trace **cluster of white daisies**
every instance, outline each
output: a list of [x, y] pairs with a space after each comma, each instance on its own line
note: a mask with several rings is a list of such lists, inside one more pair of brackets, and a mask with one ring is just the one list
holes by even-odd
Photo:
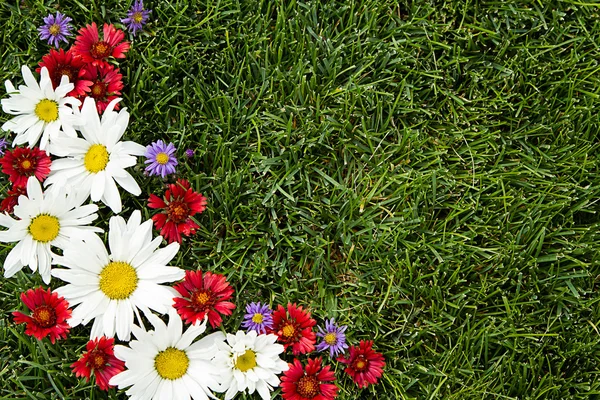
[[[239, 331], [234, 335], [216, 332], [196, 340], [206, 330], [206, 320], [192, 325], [184, 332], [181, 318], [173, 306], [173, 298], [181, 297], [173, 287], [162, 285], [184, 279], [184, 269], [168, 265], [179, 251], [179, 244], [175, 242], [161, 248], [162, 236], [153, 237], [151, 220], [142, 221], [141, 211], [133, 211], [127, 220], [120, 216], [110, 217], [107, 246], [99, 235], [104, 229], [91, 225], [97, 218], [98, 206], [87, 201], [105, 203], [116, 215], [122, 211], [122, 204], [118, 186], [135, 196], [141, 195], [141, 188], [126, 169], [135, 165], [146, 149], [133, 141], [121, 141], [129, 122], [129, 114], [125, 108], [115, 112], [116, 99], [99, 115], [93, 98], [87, 97], [83, 102], [67, 95], [73, 88], [66, 75], [54, 89], [46, 67], [42, 68], [39, 82], [25, 65], [21, 70], [25, 84], [15, 88], [10, 81], [5, 82], [9, 97], [1, 101], [3, 111], [16, 116], [2, 125], [2, 129], [16, 133], [12, 146], [27, 143], [30, 148], [36, 145], [56, 158], [52, 161], [50, 174], [42, 186], [35, 176], [28, 177], [25, 195], [20, 196], [14, 210], [15, 219], [8, 214], [0, 214], [0, 225], [8, 229], [0, 232], [0, 241], [16, 243], [4, 261], [4, 276], [10, 278], [27, 265], [33, 272], [38, 271], [47, 285], [53, 276], [67, 283], [54, 291], [75, 308], [66, 322], [71, 326], [86, 325], [93, 320], [90, 335], [91, 339], [103, 337], [129, 341], [128, 346], [116, 345], [114, 354], [127, 368], [109, 378], [109, 384], [128, 389], [126, 393], [133, 399], [198, 399], [215, 398], [212, 392], [225, 392], [225, 398], [230, 399], [240, 392], [258, 392], [263, 399], [269, 399], [271, 390], [280, 383], [277, 375], [288, 369], [288, 364], [279, 358], [285, 346], [275, 343], [278, 336]], [[40, 322], [48, 318], [48, 309], [38, 308]], [[167, 325], [155, 313], [169, 315]], [[152, 326], [152, 330], [145, 329], [143, 316]], [[136, 340], [129, 340], [132, 332]]]

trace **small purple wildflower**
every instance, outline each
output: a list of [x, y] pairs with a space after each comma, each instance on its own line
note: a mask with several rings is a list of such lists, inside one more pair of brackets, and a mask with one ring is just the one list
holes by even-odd
[[185, 156], [189, 159], [191, 159], [194, 155], [194, 150], [192, 149], [187, 149], [185, 152]]
[[146, 147], [145, 157], [148, 159], [144, 162], [149, 165], [144, 169], [151, 175], [160, 175], [163, 179], [169, 174], [175, 173], [178, 162], [175, 156], [176, 149], [173, 143], [166, 144], [161, 140], [156, 141]]
[[143, 0], [136, 0], [134, 4], [127, 14], [127, 18], [121, 19], [121, 22], [126, 25], [129, 30], [135, 36], [138, 30], [142, 30], [143, 26], [147, 21], [152, 10], [144, 10], [143, 5]]
[[4, 150], [7, 146], [8, 145], [8, 141], [4, 138], [3, 138], [1, 139], [0, 140], [0, 155], [4, 155]]
[[345, 343], [346, 337], [344, 333], [348, 326], [336, 326], [333, 318], [328, 321], [325, 321], [325, 330], [318, 326], [319, 331], [316, 336], [322, 337], [323, 341], [317, 345], [316, 350], [319, 351], [324, 351], [329, 349], [331, 358], [339, 353], [343, 354], [348, 347], [349, 346]]
[[246, 306], [246, 314], [244, 315], [244, 319], [241, 326], [247, 329], [249, 331], [253, 330], [260, 334], [266, 334], [267, 330], [273, 327], [272, 311], [268, 304], [261, 305], [259, 301], [258, 303], [251, 303]]
[[38, 29], [41, 40], [48, 40], [48, 45], [55, 45], [56, 48], [59, 48], [59, 43], [61, 40], [68, 43], [67, 36], [72, 36], [70, 31], [72, 28], [69, 22], [73, 21], [71, 18], [64, 15], [57, 11], [56, 16], [50, 14], [43, 19], [45, 24], [37, 28]]

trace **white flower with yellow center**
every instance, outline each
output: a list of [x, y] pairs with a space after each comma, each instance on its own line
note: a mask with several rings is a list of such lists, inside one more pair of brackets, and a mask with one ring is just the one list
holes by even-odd
[[168, 399], [187, 400], [191, 398], [195, 400], [215, 398], [211, 391], [220, 391], [221, 388], [217, 381], [218, 376], [224, 372], [218, 368], [210, 361], [217, 351], [216, 343], [225, 339], [222, 332], [214, 332], [193, 343], [192, 342], [206, 330], [206, 318], [201, 325], [192, 325], [183, 333], [182, 319], [172, 307], [169, 314], [168, 326], [154, 314], [147, 317], [155, 330], [147, 332], [137, 326], [133, 326], [133, 333], [136, 339], [129, 342], [129, 347], [119, 345], [115, 346], [115, 356], [125, 362], [126, 370], [112, 377], [109, 383], [122, 389], [131, 386], [126, 392], [130, 399], [154, 399], [159, 400]]
[[64, 249], [63, 256], [54, 256], [54, 263], [69, 269], [53, 268], [52, 275], [70, 284], [56, 289], [57, 293], [65, 298], [71, 306], [76, 306], [69, 321], [70, 326], [85, 325], [94, 318], [90, 338], [96, 338], [102, 336], [112, 337], [116, 334], [120, 340], [129, 340], [135, 316], [141, 325], [140, 309], [147, 315], [151, 314], [150, 309], [162, 314], [167, 313], [178, 293], [172, 288], [160, 284], [177, 281], [184, 277], [184, 271], [177, 267], [167, 266], [179, 250], [179, 244], [175, 242], [163, 248], [157, 249], [163, 241], [161, 235], [152, 240], [152, 219], [141, 223], [141, 213], [136, 209], [127, 222], [120, 216], [113, 216], [109, 222], [108, 242], [110, 249], [110, 255], [101, 239], [96, 235], [85, 235], [79, 240], [74, 240]]
[[223, 390], [227, 390], [225, 396], [226, 400], [233, 399], [237, 393], [246, 391], [251, 394], [257, 391], [263, 400], [271, 399], [270, 392], [281, 383], [277, 375], [288, 369], [288, 363], [280, 359], [279, 355], [284, 352], [284, 346], [276, 342], [277, 336], [272, 334], [260, 335], [255, 331], [248, 332], [238, 331], [235, 335], [227, 334], [227, 342], [217, 342], [219, 351], [213, 360], [214, 366], [225, 371], [220, 376], [219, 381], [223, 386]]
[[124, 107], [119, 113], [112, 110], [120, 99], [113, 100], [107, 107], [100, 120], [93, 97], [86, 97], [80, 114], [86, 123], [80, 129], [83, 138], [60, 138], [52, 142], [49, 151], [54, 154], [64, 158], [53, 161], [50, 174], [45, 182], [45, 186], [50, 186], [50, 190], [64, 186], [76, 191], [86, 200], [90, 195], [93, 202], [101, 201], [112, 209], [113, 213], [119, 213], [122, 208], [121, 198], [116, 184], [135, 196], [141, 195], [141, 189], [132, 176], [125, 169], [134, 165], [138, 162], [136, 156], [144, 155], [145, 147], [132, 141], [120, 141], [127, 127], [129, 120], [129, 114]]
[[8, 79], [5, 83], [6, 90], [10, 97], [1, 101], [3, 111], [16, 116], [2, 125], [2, 130], [15, 132], [16, 136], [12, 146], [27, 143], [29, 147], [33, 147], [40, 141], [39, 147], [44, 150], [49, 142], [60, 137], [62, 132], [71, 137], [76, 137], [74, 126], [80, 125], [82, 121], [74, 113], [74, 109], [80, 106], [81, 102], [75, 98], [65, 96], [74, 88], [73, 84], [68, 82], [68, 77], [63, 76], [59, 86], [54, 89], [46, 67], [41, 68], [39, 85], [30, 69], [26, 66], [22, 66], [22, 73], [25, 85], [20, 85], [18, 91]]
[[6, 214], [0, 214], [0, 225], [9, 229], [0, 232], [0, 242], [19, 242], [9, 253], [4, 262], [4, 276], [8, 278], [13, 276], [27, 264], [32, 271], [38, 271], [47, 285], [51, 279], [51, 264], [52, 258], [51, 245], [63, 250], [70, 242], [70, 238], [77, 237], [86, 232], [102, 232], [103, 229], [87, 226], [98, 217], [95, 213], [99, 207], [95, 205], [81, 205], [75, 194], [66, 195], [64, 191], [57, 191], [53, 193], [43, 193], [39, 181], [34, 177], [30, 177], [27, 182], [27, 196], [19, 196], [18, 205], [14, 207], [14, 214], [18, 219], [17, 221]]

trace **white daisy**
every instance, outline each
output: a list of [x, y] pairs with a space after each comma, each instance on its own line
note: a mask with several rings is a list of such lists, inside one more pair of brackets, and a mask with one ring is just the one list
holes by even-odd
[[108, 242], [110, 249], [110, 256], [98, 235], [83, 235], [80, 240], [74, 240], [64, 249], [63, 256], [54, 256], [54, 263], [69, 269], [54, 268], [51, 275], [70, 283], [55, 290], [72, 305], [77, 305], [69, 322], [70, 326], [85, 325], [94, 318], [90, 338], [96, 338], [102, 336], [112, 337], [116, 334], [120, 340], [129, 340], [135, 315], [141, 325], [140, 309], [146, 314], [151, 314], [148, 308], [164, 315], [170, 308], [177, 293], [173, 288], [161, 285], [161, 283], [177, 281], [184, 277], [184, 271], [179, 268], [165, 265], [173, 259], [179, 248], [179, 244], [175, 242], [163, 248], [158, 249], [162, 241], [161, 235], [152, 240], [152, 220], [141, 223], [141, 211], [135, 210], [127, 222], [122, 217], [114, 215], [109, 222]]
[[120, 141], [127, 127], [129, 120], [129, 114], [124, 107], [119, 113], [112, 110], [120, 99], [113, 100], [107, 107], [100, 120], [93, 97], [86, 97], [80, 114], [86, 123], [80, 128], [83, 138], [69, 138], [65, 137], [54, 140], [49, 148], [50, 152], [64, 158], [53, 161], [50, 174], [45, 182], [46, 186], [52, 185], [52, 189], [66, 185], [77, 190], [86, 200], [89, 195], [94, 202], [101, 201], [112, 209], [113, 213], [118, 213], [122, 210], [121, 198], [116, 184], [135, 196], [141, 195], [141, 189], [134, 179], [125, 169], [134, 165], [138, 162], [136, 156], [144, 155], [145, 147], [132, 141]]
[[131, 386], [126, 392], [130, 399], [183, 400], [217, 398], [210, 392], [221, 390], [216, 378], [223, 372], [209, 361], [218, 352], [215, 343], [224, 340], [223, 332], [215, 332], [192, 344], [194, 340], [206, 330], [206, 318], [201, 325], [192, 325], [182, 334], [182, 320], [172, 307], [169, 312], [168, 326], [155, 315], [147, 316], [155, 330], [147, 332], [136, 326], [132, 329], [136, 339], [129, 342], [129, 347], [119, 345], [115, 346], [115, 356], [125, 362], [126, 370], [112, 377], [109, 383], [122, 389]]
[[97, 218], [97, 206], [92, 204], [82, 206], [75, 194], [66, 195], [64, 191], [57, 191], [53, 193], [43, 193], [39, 181], [34, 177], [30, 177], [27, 182], [27, 196], [19, 196], [18, 205], [14, 207], [14, 215], [20, 219], [16, 220], [5, 214], [0, 214], [0, 225], [10, 229], [0, 232], [0, 242], [19, 242], [9, 253], [4, 262], [4, 276], [8, 278], [20, 271], [24, 265], [28, 265], [32, 271], [38, 270], [44, 282], [48, 284], [51, 279], [51, 262], [52, 258], [51, 245], [63, 250], [69, 243], [70, 238], [77, 237], [86, 232], [102, 232], [102, 229], [84, 225], [88, 225]]
[[13, 146], [28, 143], [28, 147], [33, 147], [40, 140], [40, 149], [45, 149], [48, 142], [60, 137], [61, 129], [67, 135], [73, 137], [77, 135], [73, 126], [81, 125], [81, 121], [74, 113], [74, 109], [80, 106], [81, 102], [77, 98], [65, 96], [74, 88], [73, 84], [68, 82], [68, 77], [63, 76], [59, 86], [54, 89], [46, 66], [41, 69], [39, 85], [28, 66], [22, 66], [22, 74], [26, 85], [20, 85], [17, 91], [9, 79], [4, 83], [10, 98], [1, 100], [3, 112], [17, 116], [1, 125], [4, 131], [12, 131], [17, 134], [13, 142]]
[[213, 361], [216, 367], [226, 371], [220, 375], [219, 381], [227, 391], [225, 395], [226, 400], [233, 399], [237, 393], [246, 391], [251, 394], [257, 391], [263, 400], [271, 399], [270, 392], [275, 387], [279, 386], [280, 381], [277, 375], [289, 369], [288, 363], [280, 359], [279, 355], [284, 352], [284, 346], [276, 343], [277, 336], [272, 334], [264, 335], [258, 335], [256, 331], [244, 332], [239, 330], [235, 335], [227, 334], [227, 342], [217, 342], [219, 350]]

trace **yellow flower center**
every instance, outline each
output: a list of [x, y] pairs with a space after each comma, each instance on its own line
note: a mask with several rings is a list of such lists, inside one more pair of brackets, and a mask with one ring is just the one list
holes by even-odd
[[167, 164], [169, 160], [169, 157], [166, 153], [162, 152], [161, 152], [156, 155], [156, 160], [158, 164], [163, 165]]
[[42, 328], [50, 328], [55, 325], [56, 321], [56, 313], [53, 308], [47, 305], [39, 305], [33, 312], [31, 316], [34, 321]]
[[324, 339], [325, 343], [329, 345], [335, 345], [337, 342], [337, 337], [336, 333], [332, 332], [325, 334]]
[[101, 270], [99, 285], [102, 292], [109, 298], [113, 300], [122, 300], [130, 297], [137, 287], [138, 283], [138, 277], [136, 271], [129, 263], [123, 262], [110, 262]]
[[257, 365], [256, 360], [255, 352], [248, 349], [244, 354], [238, 357], [235, 363], [235, 368], [243, 372], [245, 372], [253, 368]]
[[294, 326], [292, 325], [287, 325], [282, 328], [283, 335], [284, 337], [289, 338], [293, 336], [294, 336], [295, 332]]
[[135, 12], [132, 18], [134, 22], [138, 24], [142, 22], [143, 18], [143, 16], [141, 12]]
[[23, 160], [21, 163], [21, 168], [25, 169], [26, 170], [30, 168], [32, 164], [31, 161], [27, 160]]
[[87, 170], [92, 173], [97, 173], [105, 169], [107, 164], [109, 160], [109, 154], [105, 146], [100, 144], [93, 144], [89, 149], [85, 155], [84, 160], [84, 165]]
[[58, 119], [59, 114], [58, 109], [58, 103], [52, 100], [44, 99], [37, 103], [35, 109], [35, 113], [39, 119], [47, 123], [52, 122]]
[[165, 350], [160, 352], [155, 358], [154, 366], [158, 374], [164, 379], [175, 380], [181, 378], [187, 371], [189, 364], [189, 359], [187, 355], [184, 351], [171, 347], [170, 347]]
[[60, 27], [59, 25], [55, 23], [49, 27], [49, 33], [54, 36], [57, 36], [60, 32]]
[[252, 318], [252, 320], [253, 322], [258, 324], [262, 323], [264, 319], [263, 315], [259, 313], [255, 313]]
[[53, 240], [57, 237], [60, 230], [60, 224], [58, 218], [45, 214], [41, 214], [33, 218], [28, 228], [29, 233], [33, 239], [39, 242], [45, 243], [49, 242]]

